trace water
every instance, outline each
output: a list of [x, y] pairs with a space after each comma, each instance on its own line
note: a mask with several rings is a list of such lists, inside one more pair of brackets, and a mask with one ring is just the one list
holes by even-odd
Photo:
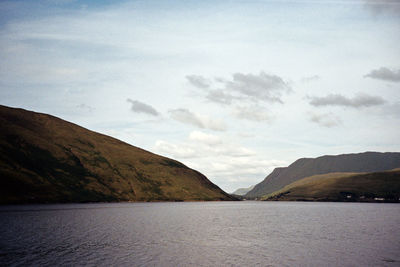
[[269, 202], [194, 202], [192, 203], [130, 203], [98, 204], [30, 205], [0, 207], [0, 266], [30, 265], [35, 266], [53, 266], [57, 265], [72, 266], [86, 265], [91, 266], [280, 266], [400, 266], [400, 204]]

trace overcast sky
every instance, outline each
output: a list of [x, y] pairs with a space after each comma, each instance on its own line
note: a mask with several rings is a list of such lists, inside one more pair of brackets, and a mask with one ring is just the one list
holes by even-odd
[[0, 1], [0, 104], [51, 114], [93, 130], [107, 134], [149, 151], [176, 159], [206, 175], [210, 180], [229, 192], [261, 182], [275, 167], [288, 165], [298, 158], [369, 151], [400, 151], [400, 4], [398, 0], [362, 1], [343, 0], [231, 1], [104, 1], [43, 0], [39, 1]]

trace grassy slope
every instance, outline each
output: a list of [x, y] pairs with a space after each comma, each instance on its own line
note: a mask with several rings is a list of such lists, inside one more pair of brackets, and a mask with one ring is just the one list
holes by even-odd
[[262, 200], [278, 200], [293, 201], [298, 200], [321, 201], [373, 201], [375, 197], [383, 198], [387, 201], [398, 202], [400, 195], [400, 169], [396, 169], [391, 171], [368, 173], [333, 173], [308, 177], [297, 181], [288, 185], [281, 189], [263, 197]]
[[55, 202], [118, 201], [192, 200], [231, 200], [232, 198], [211, 182], [199, 172], [195, 171], [174, 160], [160, 156], [130, 145], [113, 138], [91, 131], [52, 116], [28, 111], [0, 106], [0, 203]]

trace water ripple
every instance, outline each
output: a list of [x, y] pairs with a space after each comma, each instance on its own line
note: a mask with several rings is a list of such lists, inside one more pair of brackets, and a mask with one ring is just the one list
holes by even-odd
[[0, 266], [74, 266], [78, 265], [93, 266], [304, 266], [396, 266], [400, 260], [400, 241], [395, 233], [400, 233], [400, 205], [384, 204], [253, 202], [203, 202], [199, 203], [141, 203], [38, 205], [6, 206], [0, 207]]

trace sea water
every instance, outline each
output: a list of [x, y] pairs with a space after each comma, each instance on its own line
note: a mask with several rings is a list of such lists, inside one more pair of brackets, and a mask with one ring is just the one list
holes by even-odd
[[238, 202], [121, 203], [29, 205], [0, 206], [0, 266], [7, 266], [206, 266], [400, 266], [400, 204], [338, 203], [284, 202], [266, 202], [244, 201]]

